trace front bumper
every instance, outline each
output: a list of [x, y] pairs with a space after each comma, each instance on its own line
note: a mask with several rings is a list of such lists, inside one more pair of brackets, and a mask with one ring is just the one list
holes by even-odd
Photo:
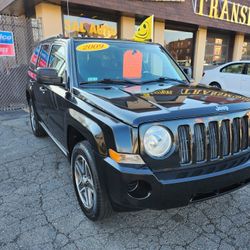
[[[201, 169], [190, 169], [185, 171], [190, 173], [185, 175], [181, 174], [176, 171], [176, 175], [169, 171], [154, 173], [147, 167], [139, 168], [136, 166], [126, 166], [117, 163], [110, 158], [106, 158], [102, 160], [103, 164], [103, 175], [110, 199], [114, 207], [117, 207], [121, 210], [142, 209], [146, 208], [155, 209], [165, 209], [183, 206], [185, 206], [192, 202], [204, 200], [230, 192], [250, 183], [250, 164], [249, 155], [246, 155], [243, 162], [242, 157], [238, 159], [234, 159], [234, 164], [231, 159], [227, 165], [226, 161], [209, 165], [204, 168], [206, 173], [202, 172]], [[148, 194], [144, 192], [134, 195], [134, 193], [129, 193], [128, 190], [129, 184], [134, 183], [139, 180], [139, 184], [146, 190], [148, 190]], [[227, 167], [221, 167], [222, 165]]]

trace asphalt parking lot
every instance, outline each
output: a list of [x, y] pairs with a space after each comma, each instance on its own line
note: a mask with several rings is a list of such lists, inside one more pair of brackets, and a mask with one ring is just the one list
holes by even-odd
[[160, 249], [222, 249], [226, 250], [233, 249], [250, 249], [250, 186], [237, 191], [231, 194], [201, 203], [193, 204], [187, 207], [163, 211], [144, 211], [129, 213], [116, 213], [112, 217], [101, 222], [95, 223], [88, 221], [84, 216], [78, 206], [72, 184], [70, 167], [68, 161], [49, 138], [38, 139], [33, 136], [29, 125], [28, 114], [22, 110], [17, 112], [0, 113], [0, 249], [44, 249]]

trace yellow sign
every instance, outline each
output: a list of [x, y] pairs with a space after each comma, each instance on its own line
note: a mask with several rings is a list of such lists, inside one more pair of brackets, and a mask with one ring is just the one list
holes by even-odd
[[109, 45], [105, 43], [97, 42], [93, 42], [89, 43], [85, 43], [77, 46], [76, 49], [78, 51], [84, 52], [86, 51], [90, 52], [91, 51], [97, 51], [104, 50], [110, 47], [109, 46]]
[[117, 38], [117, 24], [114, 22], [109, 21], [105, 21], [94, 19], [86, 18], [82, 17], [68, 16], [64, 15], [64, 28], [65, 34], [66, 36], [70, 36], [75, 35], [75, 36], [80, 35], [84, 37], [109, 38]]
[[227, 0], [222, 1], [220, 0], [192, 0], [193, 4], [194, 12], [199, 15], [209, 17], [209, 18], [222, 20], [233, 23], [245, 25], [250, 26], [250, 6], [245, 5], [231, 1]]
[[144, 21], [138, 28], [134, 35], [133, 39], [136, 41], [142, 42], [147, 41], [153, 41], [153, 35], [154, 19], [154, 15], [153, 15], [144, 20]]

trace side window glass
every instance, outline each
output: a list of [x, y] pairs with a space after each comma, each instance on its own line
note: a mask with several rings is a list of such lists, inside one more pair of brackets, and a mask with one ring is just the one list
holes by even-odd
[[249, 75], [250, 77], [250, 64], [247, 64], [247, 75]]
[[30, 66], [33, 70], [36, 66], [36, 64], [37, 62], [40, 49], [40, 45], [35, 48], [31, 57], [30, 64]]
[[224, 68], [222, 70], [223, 73], [229, 73], [238, 74], [242, 74], [244, 66], [244, 64], [242, 63], [238, 64], [234, 64], [227, 66]]
[[65, 68], [65, 59], [66, 55], [65, 51], [65, 47], [61, 45], [54, 45], [53, 47], [52, 45], [51, 53], [50, 55], [48, 67], [56, 69], [58, 72], [59, 76], [62, 76], [64, 72]]
[[41, 48], [39, 55], [38, 64], [37, 62], [37, 67], [46, 67], [48, 62], [49, 57], [50, 45], [46, 44], [47, 45], [42, 45]]

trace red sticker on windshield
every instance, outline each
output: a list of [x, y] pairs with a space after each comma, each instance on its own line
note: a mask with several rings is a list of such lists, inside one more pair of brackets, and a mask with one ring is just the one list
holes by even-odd
[[124, 53], [123, 62], [123, 78], [140, 79], [142, 76], [142, 58], [143, 56], [141, 52], [137, 50], [129, 50]]

